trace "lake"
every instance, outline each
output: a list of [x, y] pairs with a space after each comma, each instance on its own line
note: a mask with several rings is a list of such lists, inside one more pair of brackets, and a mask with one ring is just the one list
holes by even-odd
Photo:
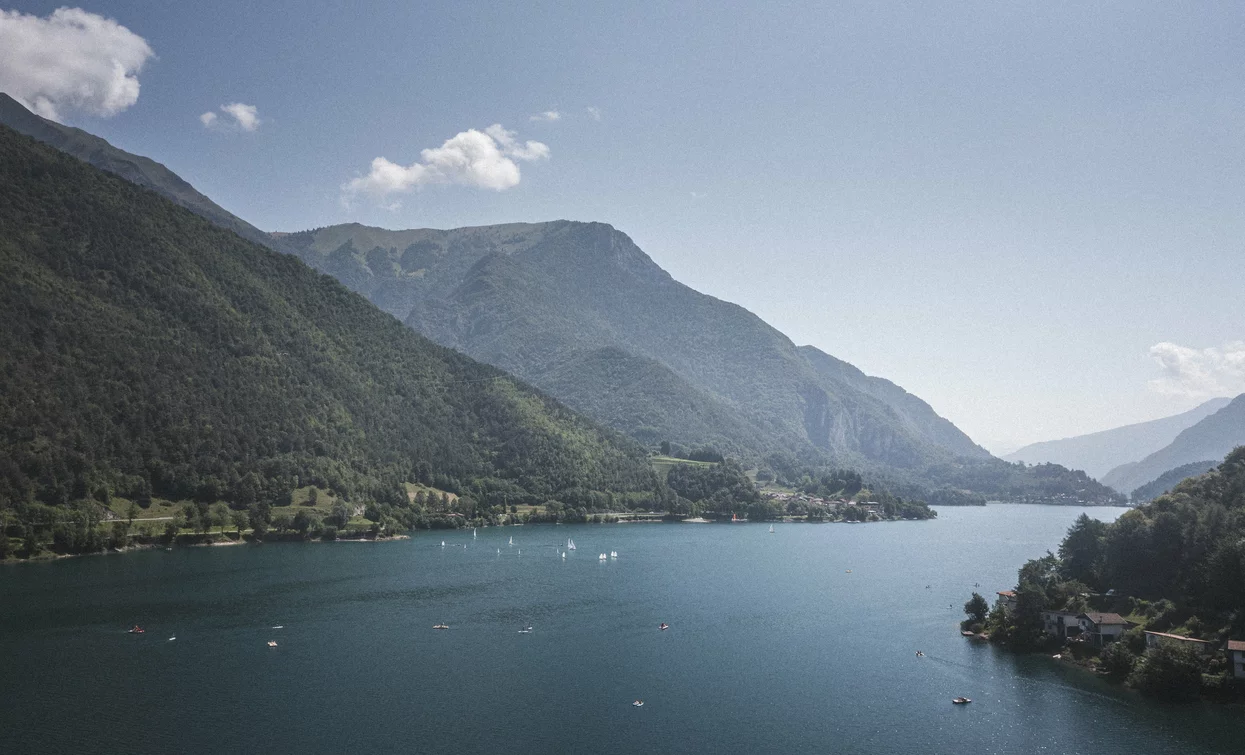
[[[1239, 711], [1207, 705], [1158, 705], [1043, 656], [1016, 656], [959, 637], [958, 622], [976, 582], [987, 597], [1014, 584], [1017, 567], [1055, 547], [1081, 508], [1015, 505], [941, 509], [937, 521], [863, 524], [736, 525], [650, 524], [517, 527], [416, 534], [409, 540], [380, 543], [295, 544], [177, 549], [13, 565], [0, 569], [0, 742], [12, 753], [462, 752], [947, 753], [1241, 753], [1245, 724]], [[1123, 509], [1088, 509], [1090, 515], [1113, 520]], [[569, 536], [579, 547], [564, 560], [557, 552]], [[974, 699], [967, 707], [949, 703], [960, 694]], [[619, 557], [600, 564], [597, 554], [613, 550]], [[147, 628], [142, 636], [125, 633], [135, 623]]]

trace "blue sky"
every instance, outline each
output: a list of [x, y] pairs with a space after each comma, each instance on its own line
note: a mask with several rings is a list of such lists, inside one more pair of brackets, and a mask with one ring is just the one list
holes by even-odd
[[[992, 450], [1171, 414], [1211, 396], [1245, 392], [1245, 297], [1241, 297], [1245, 142], [1245, 11], [1236, 3], [849, 4], [797, 3], [430, 3], [360, 2], [341, 3], [236, 3], [98, 2], [81, 8], [119, 22], [154, 52], [137, 73], [138, 99], [104, 118], [99, 107], [58, 107], [57, 117], [164, 163], [227, 208], [265, 230], [294, 230], [352, 221], [393, 228], [442, 227], [563, 218], [606, 221], [627, 233], [676, 278], [706, 293], [742, 304], [800, 343], [810, 343], [915, 392]], [[456, 180], [420, 153], [496, 123], [509, 132], [516, 148], [496, 155], [519, 171], [489, 188]], [[405, 170], [398, 192], [344, 192], [380, 156]], [[60, 4], [24, 2], [0, 7], [45, 19]], [[253, 131], [219, 108], [236, 102], [254, 107]], [[538, 141], [548, 153], [522, 151]]]

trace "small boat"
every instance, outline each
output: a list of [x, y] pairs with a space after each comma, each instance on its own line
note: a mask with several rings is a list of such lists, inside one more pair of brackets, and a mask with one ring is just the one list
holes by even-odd
[[137, 625], [136, 625], [131, 629], [127, 632], [133, 634], [138, 634], [145, 633], [144, 629]]
[[915, 655], [917, 656], [915, 657], [924, 657], [925, 655], [923, 652], [918, 650]]
[[663, 622], [659, 625], [659, 629], [660, 631], [664, 631], [668, 629], [669, 625], [668, 624]]
[[566, 559], [566, 553], [564, 550], [561, 554], [561, 558], [564, 559]]
[[176, 636], [172, 636], [168, 638], [168, 641], [174, 641], [176, 640]]
[[964, 630], [961, 633], [962, 636], [967, 637], [972, 637], [976, 635], [971, 631], [965, 630]]
[[276, 630], [280, 630], [284, 628], [283, 625], [276, 625], [270, 628]]
[[278, 646], [278, 643], [275, 641], [271, 641], [271, 640], [267, 642], [267, 646], [271, 648], [274, 648]]
[[518, 633], [532, 633], [533, 631], [533, 627], [529, 625], [523, 629], [519, 630], [518, 629]]
[[768, 531], [771, 535], [775, 533], [774, 526], [771, 524]]
[[476, 528], [473, 528], [473, 539], [476, 539], [477, 537], [477, 532]]
[[608, 558], [607, 554], [603, 553], [602, 552], [599, 556], [599, 560], [602, 561], [606, 561]]
[[576, 546], [573, 541], [574, 540], [568, 539], [567, 544], [567, 550], [576, 550]]
[[441, 541], [441, 546], [443, 549], [446, 545], [445, 540]]
[[637, 699], [632, 703], [634, 707], [643, 707], [644, 703], [642, 700]]
[[511, 536], [509, 539], [508, 545], [512, 546], [514, 545], [513, 541], [513, 537]]
[[969, 698], [965, 697], [957, 697], [952, 700], [953, 704], [961, 705], [970, 703], [973, 701]]
[[445, 630], [449, 628], [449, 626], [444, 624], [438, 624], [433, 626], [434, 631], [435, 630]]
[[853, 572], [852, 571], [851, 569], [847, 569], [846, 572], [847, 573], [849, 574]]
[[618, 557], [617, 551], [611, 551], [610, 554], [610, 558], [613, 559], [617, 559]]

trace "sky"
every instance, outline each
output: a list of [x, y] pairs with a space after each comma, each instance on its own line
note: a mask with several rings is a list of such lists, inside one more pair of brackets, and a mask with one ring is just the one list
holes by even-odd
[[738, 3], [372, 2], [97, 2], [77, 6], [0, 0], [0, 88], [42, 113], [162, 162], [227, 209], [265, 230], [293, 231], [352, 221], [395, 229], [563, 219], [607, 222], [626, 233], [677, 279], [704, 293], [741, 304], [801, 344], [810, 344], [907, 388], [994, 452], [1173, 414], [1214, 396], [1245, 393], [1245, 254], [1245, 6], [1237, 3]]

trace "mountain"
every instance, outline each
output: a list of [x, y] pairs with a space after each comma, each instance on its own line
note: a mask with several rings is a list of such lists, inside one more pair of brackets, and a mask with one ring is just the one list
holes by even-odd
[[1145, 503], [1171, 491], [1179, 483], [1188, 478], [1203, 474], [1214, 469], [1219, 463], [1213, 460], [1189, 463], [1165, 472], [1157, 478], [1133, 490], [1129, 498], [1135, 503]]
[[595, 418], [647, 442], [659, 438], [690, 445], [721, 444], [723, 451], [758, 459], [776, 452], [847, 465], [912, 470], [959, 457], [986, 459], [990, 456], [916, 397], [813, 349], [799, 349], [788, 338], [742, 307], [700, 293], [674, 280], [624, 234], [603, 223], [555, 222], [442, 230], [389, 231], [352, 224], [281, 236], [283, 244], [310, 264], [334, 276], [431, 339], [518, 375]]
[[40, 117], [6, 94], [0, 92], [0, 124], [26, 135], [137, 185], [150, 189], [221, 227], [226, 228], [251, 241], [275, 248], [279, 248], [279, 241], [225, 210], [163, 165], [145, 157], [135, 155], [115, 147], [103, 139], [77, 128], [69, 127]]
[[[1098, 480], [1118, 466], [1139, 460], [1161, 449], [1171, 443], [1179, 433], [1226, 406], [1230, 398], [1215, 398], [1181, 414], [1080, 436], [1031, 444], [1003, 457], [1010, 461], [1021, 461], [1031, 464], [1049, 462], [1084, 471]], [[1221, 458], [1223, 454], [1216, 454], [1213, 458]]]
[[829, 355], [811, 346], [801, 346], [798, 350], [820, 375], [835, 383], [849, 385], [882, 401], [895, 412], [909, 431], [960, 456], [971, 458], [984, 458], [989, 454], [948, 420], [940, 416], [924, 401], [886, 379], [869, 376], [851, 364]]
[[742, 308], [701, 294], [674, 281], [624, 235], [603, 224], [558, 222], [461, 229], [390, 231], [350, 224], [294, 234], [263, 234], [209, 200], [158, 163], [126, 153], [89, 134], [45, 121], [9, 100], [0, 107], [0, 118], [57, 147], [161, 194], [219, 226], [280, 251], [293, 252], [435, 340], [512, 371], [591, 416], [648, 444], [659, 438], [690, 448], [712, 446], [798, 483], [806, 473], [823, 474], [829, 466], [852, 467], [915, 497], [935, 486], [950, 500], [962, 500], [964, 490], [1011, 500], [1105, 503], [1116, 495], [1083, 475], [1049, 465], [1027, 469], [995, 459], [912, 395], [815, 350], [798, 349], [784, 336]]
[[659, 485], [642, 448], [500, 372], [423, 338], [336, 281], [295, 259], [245, 240], [138, 186], [0, 126], [0, 381], [0, 507], [37, 501], [57, 505], [93, 496], [222, 499], [236, 505], [285, 497], [297, 486], [312, 484], [353, 501], [405, 505], [402, 483], [420, 481], [490, 502], [585, 501], [598, 490], [650, 497]]
[[1245, 393], [1231, 400], [1227, 405], [1179, 433], [1170, 444], [1138, 461], [1116, 467], [1102, 478], [1102, 482], [1119, 491], [1131, 491], [1177, 467], [1206, 459], [1221, 458], [1238, 446], [1245, 445]]

